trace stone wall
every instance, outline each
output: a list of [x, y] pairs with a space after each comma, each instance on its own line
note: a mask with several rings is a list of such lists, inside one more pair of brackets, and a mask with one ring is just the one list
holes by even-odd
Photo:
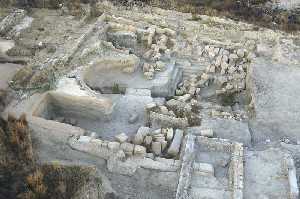
[[201, 136], [196, 136], [189, 133], [186, 137], [186, 143], [184, 151], [182, 155], [182, 160], [181, 171], [177, 190], [176, 199], [183, 199], [188, 197], [189, 193], [190, 182], [192, 171], [192, 167], [194, 160], [194, 154], [196, 153], [194, 145], [196, 144], [201, 146], [210, 151], [225, 152], [231, 154], [231, 158], [229, 166], [228, 176], [229, 180], [229, 187], [228, 187], [232, 194], [231, 197], [233, 199], [242, 199], [243, 197], [244, 176], [243, 157], [243, 145], [239, 143], [231, 142], [229, 140], [214, 138], [209, 138]]
[[105, 140], [95, 139], [91, 137], [85, 136], [81, 136], [79, 137], [75, 137], [69, 140], [69, 144], [73, 149], [85, 152], [91, 155], [95, 156], [99, 158], [108, 160], [107, 163], [107, 167], [110, 172], [131, 176], [135, 173], [138, 168], [141, 168], [155, 170], [169, 172], [175, 172], [179, 169], [180, 165], [180, 161], [179, 160], [160, 158], [150, 159], [152, 158], [146, 158], [146, 150], [139, 150], [143, 148], [142, 146], [128, 143], [111, 142]]

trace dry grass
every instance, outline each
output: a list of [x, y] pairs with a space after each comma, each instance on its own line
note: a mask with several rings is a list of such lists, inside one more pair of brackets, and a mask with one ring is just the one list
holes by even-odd
[[47, 190], [46, 186], [44, 185], [43, 178], [44, 176], [42, 172], [38, 169], [34, 172], [34, 173], [28, 176], [27, 175], [26, 181], [29, 186], [34, 192], [35, 193], [39, 195], [41, 194], [45, 194]]

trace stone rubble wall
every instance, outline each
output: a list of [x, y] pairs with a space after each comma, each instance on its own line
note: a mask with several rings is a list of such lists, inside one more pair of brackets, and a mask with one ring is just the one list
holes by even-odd
[[[79, 137], [74, 137], [69, 140], [69, 144], [71, 148], [84, 152], [102, 159], [108, 160], [107, 165], [108, 170], [114, 173], [119, 173], [119, 174], [132, 176], [138, 168], [142, 168], [167, 172], [176, 172], [180, 167], [181, 162], [178, 160], [159, 158], [151, 159], [145, 157], [147, 152], [141, 153], [135, 149], [143, 146], [138, 145], [134, 145], [129, 143], [124, 143], [120, 144], [119, 142], [112, 142], [104, 140], [96, 139], [86, 136], [81, 136]], [[132, 149], [131, 154], [122, 147], [123, 144], [131, 145]]]
[[234, 144], [229, 141], [230, 140], [225, 139], [213, 138], [209, 138], [201, 136], [197, 136], [196, 140], [198, 145], [199, 144], [202, 147], [204, 147], [210, 151], [223, 152], [225, 152], [231, 154], [234, 152]]
[[175, 128], [184, 129], [187, 127], [188, 127], [188, 120], [185, 118], [178, 118], [162, 114], [156, 113], [151, 111], [149, 117], [150, 123], [158, 126], [167, 127], [171, 127]]

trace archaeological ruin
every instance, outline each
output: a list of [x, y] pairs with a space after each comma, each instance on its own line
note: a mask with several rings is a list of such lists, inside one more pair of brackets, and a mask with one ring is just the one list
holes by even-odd
[[0, 199], [45, 199], [49, 198], [76, 199], [298, 199], [300, 176], [300, 67], [300, 4], [299, 0], [257, 1], [209, 1], [169, 1], [44, 0], [26, 1], [0, 0]]

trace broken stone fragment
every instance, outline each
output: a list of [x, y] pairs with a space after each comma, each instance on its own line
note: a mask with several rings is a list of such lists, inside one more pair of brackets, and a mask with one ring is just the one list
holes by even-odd
[[139, 145], [135, 145], [134, 148], [134, 154], [135, 156], [144, 157], [146, 156], [146, 148], [143, 146]]
[[179, 129], [176, 129], [174, 137], [172, 142], [169, 148], [167, 153], [172, 156], [175, 157], [179, 154], [181, 144], [183, 136], [183, 131]]
[[150, 128], [148, 127], [140, 127], [137, 132], [135, 136], [133, 141], [135, 145], [136, 144], [139, 145], [143, 143], [144, 137], [148, 135], [150, 131]]
[[121, 144], [120, 147], [124, 152], [126, 155], [133, 155], [134, 147], [134, 145], [130, 143], [125, 142]]
[[161, 142], [152, 142], [151, 148], [153, 153], [156, 155], [161, 155], [161, 150], [162, 152], [161, 147]]
[[124, 133], [122, 133], [120, 134], [115, 136], [115, 138], [118, 142], [123, 143], [127, 141], [128, 140], [128, 136]]

